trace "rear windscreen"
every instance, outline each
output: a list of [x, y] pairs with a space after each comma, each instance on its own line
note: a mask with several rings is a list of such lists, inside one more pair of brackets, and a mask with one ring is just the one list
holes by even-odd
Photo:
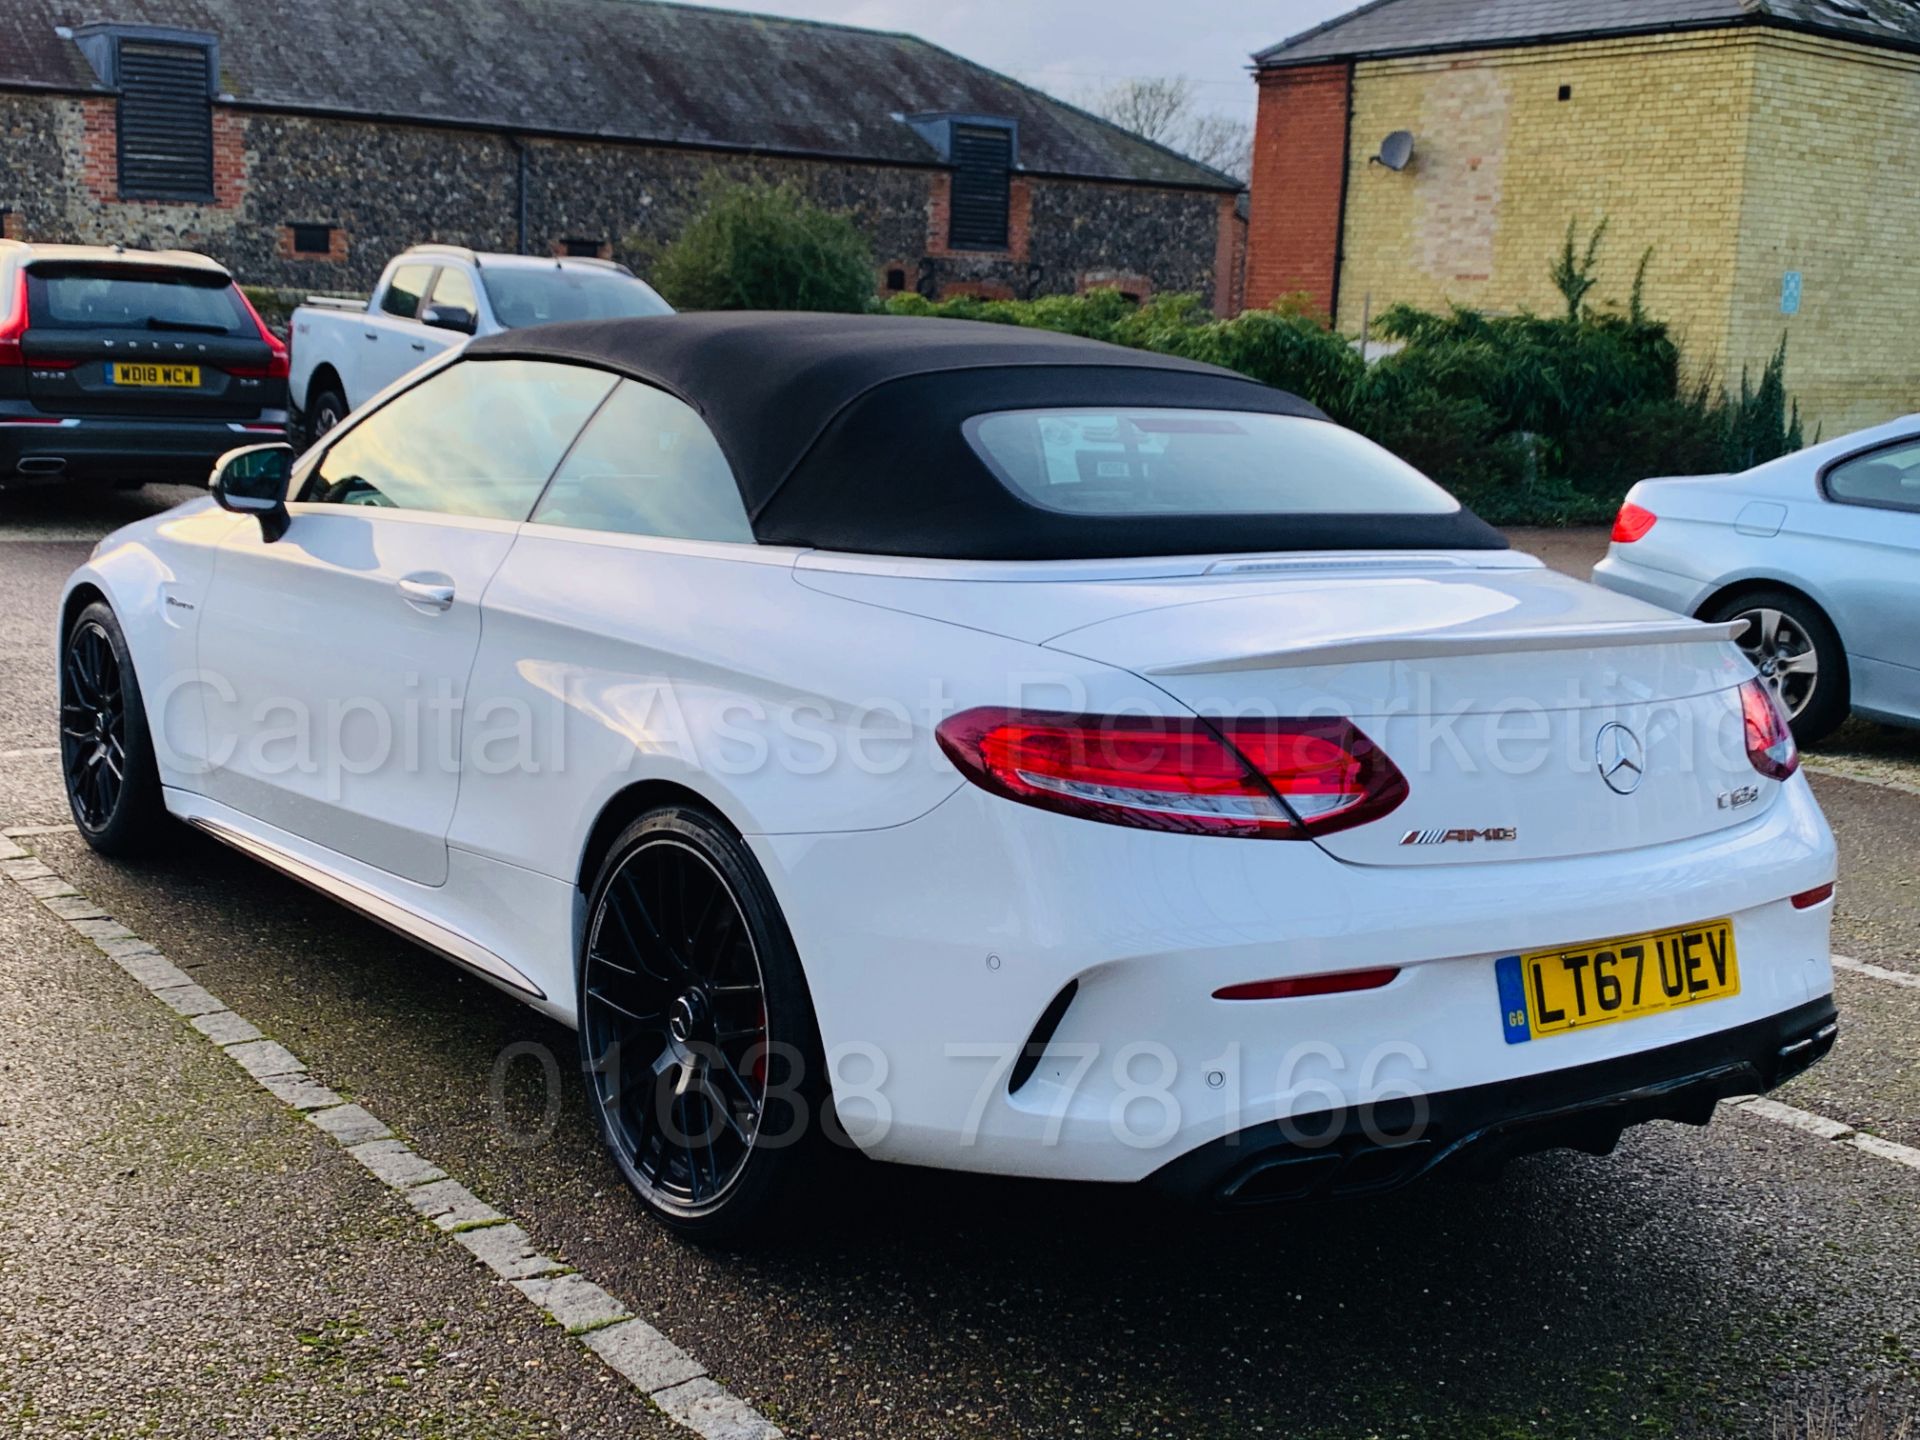
[[1426, 476], [1369, 440], [1324, 420], [1256, 412], [1130, 408], [1007, 411], [973, 417], [963, 426], [968, 441], [1003, 483], [1029, 503], [1067, 514], [1113, 517], [1168, 515], [1437, 515], [1458, 512], [1458, 502]]
[[649, 286], [631, 275], [612, 270], [583, 267], [536, 268], [527, 266], [482, 268], [481, 279], [498, 321], [509, 329], [562, 321], [630, 318], [670, 314], [673, 310]]
[[62, 269], [51, 273], [40, 270], [29, 271], [30, 325], [35, 328], [83, 330], [96, 329], [128, 329], [233, 335], [257, 334], [229, 279], [222, 276], [165, 275], [106, 269]]

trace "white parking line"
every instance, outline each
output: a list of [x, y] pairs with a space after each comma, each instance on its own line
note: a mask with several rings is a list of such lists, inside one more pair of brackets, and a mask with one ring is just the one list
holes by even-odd
[[1802, 764], [1813, 771], [1856, 782], [1911, 794], [1920, 794], [1920, 783], [1887, 775], [1880, 764], [1844, 756], [1821, 756], [1805, 755]]
[[1831, 963], [1837, 969], [1907, 988], [1920, 989], [1920, 974], [1898, 971], [1837, 954], [1831, 957]]
[[1729, 1107], [1772, 1123], [1803, 1132], [1823, 1141], [1842, 1143], [1870, 1155], [1920, 1172], [1920, 1150], [1869, 1133], [1861, 1132], [1846, 1124], [1797, 1107], [1763, 1098], [1747, 1098], [1727, 1101]]
[[604, 1289], [536, 1250], [525, 1231], [405, 1144], [377, 1117], [311, 1078], [303, 1061], [234, 1012], [139, 937], [87, 901], [48, 866], [9, 839], [0, 838], [0, 871], [88, 940], [161, 1001], [180, 1014], [268, 1092], [330, 1137], [437, 1228], [545, 1313], [679, 1424], [708, 1440], [782, 1440], [782, 1430], [710, 1377], [705, 1367]]

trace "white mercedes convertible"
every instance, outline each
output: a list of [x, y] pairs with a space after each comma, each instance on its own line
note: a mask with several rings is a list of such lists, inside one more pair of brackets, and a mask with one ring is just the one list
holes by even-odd
[[1409, 467], [1297, 399], [1220, 369], [1030, 330], [880, 317], [693, 315], [519, 330], [473, 342], [402, 381], [299, 457], [275, 445], [227, 455], [207, 498], [114, 533], [70, 579], [59, 618], [62, 752], [75, 821], [94, 848], [117, 855], [182, 821], [337, 897], [578, 1030], [585, 1085], [618, 1168], [655, 1215], [704, 1238], [778, 1230], [822, 1143], [851, 1144], [880, 1161], [1158, 1187], [1226, 1206], [1362, 1193], [1555, 1145], [1607, 1151], [1626, 1126], [1658, 1117], [1705, 1124], [1722, 1096], [1767, 1090], [1824, 1054], [1836, 1034], [1827, 943], [1836, 854], [1779, 708], [1730, 633], [1546, 571]]

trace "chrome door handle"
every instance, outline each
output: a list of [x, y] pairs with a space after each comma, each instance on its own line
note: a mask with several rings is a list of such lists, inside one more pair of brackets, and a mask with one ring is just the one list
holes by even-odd
[[397, 587], [403, 598], [411, 605], [418, 609], [444, 612], [451, 608], [455, 595], [455, 587], [449, 583], [424, 580], [409, 577], [400, 579], [397, 583]]

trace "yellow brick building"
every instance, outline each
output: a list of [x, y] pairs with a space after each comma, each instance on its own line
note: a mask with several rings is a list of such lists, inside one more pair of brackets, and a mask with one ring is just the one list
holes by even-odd
[[[1644, 252], [1648, 310], [1671, 323], [1690, 365], [1736, 385], [1743, 366], [1756, 373], [1785, 336], [1789, 390], [1827, 436], [1920, 409], [1920, 7], [1894, 0], [1497, 0], [1382, 0], [1256, 57], [1261, 85], [1246, 300], [1256, 306], [1304, 289], [1351, 335], [1392, 302], [1550, 312], [1562, 303], [1547, 273], [1573, 219], [1582, 235], [1606, 218], [1596, 301], [1625, 303]], [[1376, 160], [1388, 135], [1411, 132], [1413, 157], [1398, 170]]]

